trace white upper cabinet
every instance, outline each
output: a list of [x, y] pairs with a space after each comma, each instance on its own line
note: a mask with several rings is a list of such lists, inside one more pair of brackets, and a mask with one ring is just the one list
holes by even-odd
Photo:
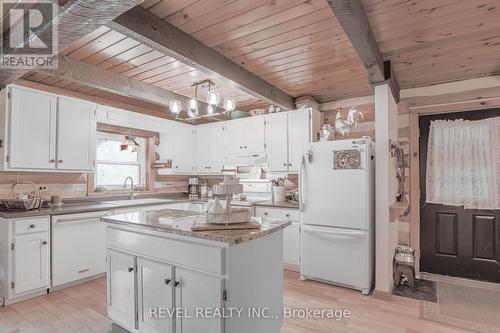
[[225, 153], [225, 131], [226, 127], [225, 123], [210, 123], [212, 124], [201, 125], [196, 127], [196, 148], [197, 172], [201, 174], [208, 173], [220, 173], [224, 165]]
[[288, 117], [287, 113], [280, 113], [272, 115], [265, 115], [265, 128], [266, 148], [269, 171], [274, 172], [284, 172], [288, 171]]
[[57, 168], [60, 169], [79, 171], [77, 170], [93, 170], [94, 166], [95, 156], [96, 120], [96, 104], [73, 99], [63, 98], [58, 98], [58, 115], [57, 126], [58, 130], [57, 151]]
[[9, 134], [6, 140], [8, 143], [8, 149], [6, 159], [8, 167], [14, 169], [42, 169], [44, 170], [56, 168], [56, 152], [55, 148], [56, 136], [56, 112], [57, 108], [55, 96], [28, 90], [12, 88], [10, 91], [10, 97], [7, 104], [10, 104], [10, 126], [7, 130]]
[[211, 144], [210, 151], [211, 171], [218, 173], [224, 168], [225, 160], [226, 149], [225, 145], [226, 139], [226, 135], [227, 123], [215, 123], [210, 125], [211, 131], [210, 142]]
[[1, 140], [7, 141], [7, 151], [3, 154], [2, 170], [81, 171], [94, 171], [96, 129], [96, 104], [80, 100], [62, 97], [29, 89], [11, 86], [7, 88], [8, 95], [3, 92], [0, 110], [0, 117], [4, 121], [5, 127], [0, 130]]
[[[311, 133], [312, 129], [312, 112], [309, 108], [302, 110], [298, 110], [282, 113], [266, 115], [266, 149], [269, 167], [269, 171], [274, 172], [299, 172], [301, 161], [308, 144], [312, 139]], [[314, 117], [319, 117], [316, 113]]]
[[173, 140], [174, 151], [173, 162], [173, 166], [174, 172], [183, 173], [190, 173], [194, 172], [195, 168], [194, 143], [194, 130], [193, 126], [179, 123], [172, 127], [174, 135], [171, 139]]
[[197, 165], [196, 169], [198, 173], [205, 173], [209, 171], [210, 157], [210, 152], [211, 144], [210, 140], [212, 128], [207, 125], [196, 126], [196, 157]]
[[299, 172], [302, 157], [305, 153], [308, 145], [311, 141], [311, 115], [309, 110], [296, 110], [288, 113], [288, 131], [289, 159], [288, 172]]
[[227, 154], [233, 154], [242, 153], [244, 148], [244, 130], [245, 126], [244, 123], [244, 119], [234, 120], [225, 122], [226, 124], [226, 140], [225, 145]]
[[256, 117], [250, 117], [244, 119], [244, 153], [260, 153], [265, 151], [265, 136], [264, 117], [258, 116]]
[[243, 154], [264, 152], [265, 148], [265, 140], [264, 117], [250, 117], [242, 119], [234, 120], [226, 122], [226, 154]]

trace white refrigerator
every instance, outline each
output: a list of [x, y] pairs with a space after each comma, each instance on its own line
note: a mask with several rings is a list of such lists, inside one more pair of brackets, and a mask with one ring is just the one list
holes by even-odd
[[374, 280], [374, 162], [374, 143], [368, 138], [354, 140], [345, 140], [311, 143], [303, 158], [299, 176], [301, 223], [301, 278], [318, 280], [360, 290], [367, 295], [372, 288]]

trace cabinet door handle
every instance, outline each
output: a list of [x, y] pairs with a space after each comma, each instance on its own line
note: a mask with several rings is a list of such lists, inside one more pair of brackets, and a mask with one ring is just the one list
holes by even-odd
[[30, 227], [32, 229], [33, 229], [37, 226], [35, 224], [31, 224]]
[[61, 159], [57, 161], [59, 162], [57, 163], [63, 163], [63, 160]]
[[164, 280], [165, 284], [168, 285], [171, 283], [171, 279], [168, 279], [168, 278]]
[[286, 217], [290, 217], [290, 215], [288, 214], [286, 214]]
[[288, 164], [284, 163], [283, 162], [283, 166], [286, 166]]
[[181, 282], [175, 281], [174, 283], [174, 287], [178, 287], [180, 283]]
[[133, 272], [134, 270], [134, 268], [132, 267], [128, 267], [128, 272]]
[[249, 147], [245, 146], [243, 147], [246, 149]]
[[51, 159], [50, 158], [49, 163], [55, 163], [55, 159]]
[[42, 241], [42, 245], [46, 245], [49, 243], [46, 241]]
[[292, 165], [290, 162], [289, 164], [290, 168]]
[[269, 214], [267, 212], [263, 212], [265, 213], [263, 214], [267, 216]]
[[240, 149], [243, 149], [243, 146], [240, 146]]

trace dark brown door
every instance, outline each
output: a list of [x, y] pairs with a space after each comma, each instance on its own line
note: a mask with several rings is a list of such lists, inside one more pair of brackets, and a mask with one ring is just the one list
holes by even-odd
[[421, 256], [420, 265], [421, 271], [426, 272], [500, 283], [500, 210], [483, 210], [465, 209], [461, 207], [425, 203], [426, 195], [425, 181], [426, 177], [427, 147], [430, 125], [431, 120], [448, 119], [461, 119], [476, 120], [500, 116], [500, 109], [490, 109], [492, 110], [473, 111], [440, 115], [423, 116], [419, 118], [420, 132], [420, 183], [421, 197], [420, 206]]

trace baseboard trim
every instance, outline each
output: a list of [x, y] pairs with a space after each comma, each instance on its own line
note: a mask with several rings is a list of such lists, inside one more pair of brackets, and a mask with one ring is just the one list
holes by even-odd
[[78, 285], [95, 280], [106, 276], [106, 273], [102, 273], [95, 275], [91, 276], [75, 281], [74, 281], [57, 286], [56, 286], [49, 288], [49, 293], [50, 293], [64, 289], [70, 287]]

